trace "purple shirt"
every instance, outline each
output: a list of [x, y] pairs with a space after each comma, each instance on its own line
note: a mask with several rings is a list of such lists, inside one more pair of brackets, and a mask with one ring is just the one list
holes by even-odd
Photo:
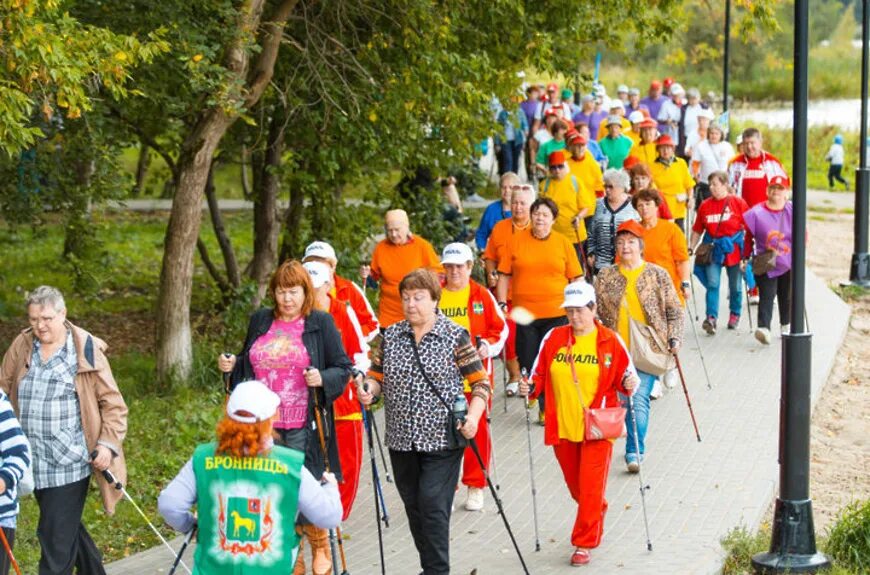
[[281, 429], [297, 429], [302, 427], [307, 420], [308, 392], [303, 375], [303, 370], [310, 365], [310, 358], [302, 340], [302, 334], [304, 327], [304, 318], [300, 317], [296, 320], [288, 322], [274, 319], [268, 332], [257, 339], [252, 346], [249, 355], [255, 377], [266, 385], [280, 397], [278, 417], [273, 427]]
[[774, 268], [767, 273], [767, 277], [773, 278], [781, 276], [790, 270], [792, 258], [792, 204], [789, 200], [782, 210], [774, 211], [767, 207], [766, 203], [759, 203], [743, 214], [746, 229], [751, 233], [754, 239], [754, 255], [758, 255], [769, 249], [774, 249], [777, 253], [776, 264]]
[[[642, 98], [639, 103], [641, 107], [645, 106], [648, 110], [652, 119], [657, 119], [662, 106], [667, 99], [667, 98], [661, 95], [656, 99], [652, 99], [649, 97]], [[661, 131], [661, 123], [659, 128]]]
[[539, 102], [535, 100], [526, 100], [520, 103], [520, 107], [527, 118], [528, 124], [530, 128], [533, 124], [536, 110], [539, 104]]

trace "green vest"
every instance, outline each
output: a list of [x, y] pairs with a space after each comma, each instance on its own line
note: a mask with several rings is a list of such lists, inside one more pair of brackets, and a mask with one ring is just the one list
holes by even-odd
[[205, 575], [231, 574], [236, 575], [285, 575], [292, 570], [299, 547], [299, 539], [295, 530], [301, 472], [304, 461], [304, 453], [275, 445], [268, 456], [241, 458], [215, 454], [216, 443], [197, 446], [193, 456], [193, 465], [196, 481], [199, 535], [195, 555], [194, 574]]

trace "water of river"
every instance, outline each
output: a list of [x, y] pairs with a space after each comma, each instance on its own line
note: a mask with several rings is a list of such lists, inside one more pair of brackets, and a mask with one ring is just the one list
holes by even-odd
[[[839, 100], [821, 100], [811, 101], [808, 106], [808, 122], [810, 126], [832, 125], [837, 126], [846, 131], [858, 131], [860, 127], [860, 99], [843, 99]], [[793, 128], [793, 107], [784, 107], [765, 109], [735, 109], [732, 116], [742, 122], [747, 122], [763, 124], [776, 128]]]

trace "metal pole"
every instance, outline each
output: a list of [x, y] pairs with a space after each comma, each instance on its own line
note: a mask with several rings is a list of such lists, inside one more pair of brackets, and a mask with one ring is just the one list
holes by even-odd
[[804, 329], [805, 276], [806, 250], [804, 241], [806, 225], [807, 102], [808, 96], [808, 0], [795, 0], [794, 78], [793, 191], [792, 237], [798, 239], [792, 244], [791, 297], [791, 332], [783, 337], [783, 351], [781, 385], [779, 451], [780, 475], [780, 494], [776, 501], [770, 552], [754, 555], [751, 562], [757, 574], [814, 572], [830, 568], [829, 560], [817, 551], [813, 523], [812, 504], [809, 495], [810, 408], [812, 336]]
[[[729, 64], [730, 58], [730, 28], [731, 0], [726, 0], [725, 13], [724, 45], [723, 66], [723, 114], [727, 113], [729, 109], [729, 78], [730, 68]], [[726, 131], [725, 137], [727, 141], [730, 139], [730, 131]]]
[[866, 288], [870, 287], [870, 254], [868, 254], [868, 227], [870, 223], [868, 216], [870, 209], [870, 170], [867, 158], [868, 88], [868, 71], [870, 71], [870, 1], [863, 0], [862, 35], [861, 118], [859, 149], [859, 166], [856, 170], [855, 184], [856, 188], [854, 230], [854, 250], [851, 261], [849, 280], [848, 284], [860, 286]]

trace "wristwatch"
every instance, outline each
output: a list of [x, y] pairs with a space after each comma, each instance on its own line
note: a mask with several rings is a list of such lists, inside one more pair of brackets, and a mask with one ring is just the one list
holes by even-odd
[[690, 282], [686, 281], [682, 281], [681, 284], [681, 286], [683, 289], [691, 287], [691, 286]]
[[498, 303], [499, 308], [503, 310], [503, 311], [506, 310], [507, 306], [507, 303], [503, 301], [499, 302]]

